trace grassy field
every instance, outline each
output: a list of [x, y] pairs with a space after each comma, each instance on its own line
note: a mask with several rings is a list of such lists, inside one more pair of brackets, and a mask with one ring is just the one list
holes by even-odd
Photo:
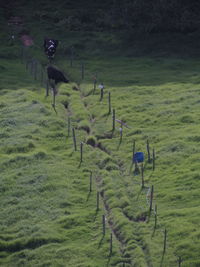
[[[199, 128], [200, 78], [199, 74], [200, 64], [194, 36], [180, 37], [176, 40], [169, 40], [169, 35], [139, 39], [131, 44], [125, 45], [121, 34], [65, 32], [57, 28], [52, 31], [45, 25], [27, 19], [27, 26], [36, 45], [27, 49], [26, 55], [22, 58], [22, 47], [19, 39], [12, 45], [9, 39], [9, 30], [4, 23], [1, 34], [2, 39], [0, 71], [0, 107], [1, 111], [0, 122], [1, 127], [0, 138], [1, 203], [0, 218], [0, 266], [6, 267], [37, 266], [102, 267], [106, 266], [167, 267], [183, 266], [194, 267], [200, 266], [199, 193], [200, 177], [199, 173], [200, 141]], [[38, 59], [38, 69], [48, 63], [42, 51], [42, 39], [47, 33], [62, 41], [58, 48], [54, 64], [66, 72], [71, 83], [60, 85], [56, 103], [57, 115], [52, 107], [52, 95], [45, 97], [45, 80], [41, 80], [41, 72], [34, 78], [34, 73], [30, 71], [30, 58]], [[132, 162], [132, 154], [137, 151], [145, 153], [144, 172], [136, 172]], [[77, 151], [75, 151], [71, 128], [75, 128]], [[102, 81], [105, 85], [104, 94], [101, 100], [99, 85]], [[73, 44], [74, 56], [72, 65], [70, 61], [70, 48]], [[150, 197], [153, 185], [152, 209], [150, 214]], [[109, 92], [111, 97], [111, 108], [110, 113], [108, 100]], [[150, 158], [148, 162], [147, 143], [149, 144]], [[155, 169], [153, 165], [153, 149], [155, 153]], [[105, 214], [105, 235], [102, 221]], [[95, 89], [93, 82], [96, 75], [97, 81]], [[115, 119], [113, 122], [113, 110], [115, 110]], [[81, 141], [83, 151], [81, 159]], [[120, 120], [125, 124], [121, 127]], [[100, 201], [97, 209], [98, 196]]]

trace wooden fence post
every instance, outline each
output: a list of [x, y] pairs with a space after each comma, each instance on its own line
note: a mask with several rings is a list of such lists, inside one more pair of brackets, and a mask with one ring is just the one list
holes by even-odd
[[165, 229], [164, 233], [164, 237], [163, 250], [163, 255], [164, 255], [166, 251], [166, 247], [167, 235], [167, 230]]
[[46, 84], [46, 97], [49, 96], [49, 83], [47, 79]]
[[141, 174], [142, 184], [142, 188], [144, 188], [144, 166], [142, 162], [141, 165]]
[[74, 150], [77, 151], [76, 141], [75, 130], [73, 127], [72, 132], [73, 136]]
[[111, 93], [109, 91], [108, 96], [108, 114], [112, 113], [111, 112]]
[[103, 236], [105, 236], [105, 215], [102, 215], [102, 228]]
[[90, 172], [90, 187], [89, 192], [92, 192], [92, 172]]
[[154, 211], [155, 217], [154, 230], [155, 231], [157, 227], [157, 205], [155, 205], [155, 213]]
[[70, 128], [71, 124], [70, 117], [68, 117], [68, 138], [70, 135]]
[[153, 160], [153, 167], [152, 167], [154, 172], [155, 168], [155, 150], [153, 148], [152, 162]]
[[123, 133], [123, 128], [121, 124], [120, 131], [120, 139], [119, 143], [121, 144], [122, 143]]
[[37, 80], [37, 68], [38, 70], [37, 66], [38, 66], [37, 60], [34, 60], [34, 79]]
[[150, 148], [149, 145], [149, 140], [147, 138], [147, 149], [148, 159], [148, 163], [151, 163]]
[[95, 93], [97, 81], [97, 75], [95, 75], [94, 78], [94, 82], [93, 95]]
[[113, 236], [111, 232], [110, 237], [110, 256], [112, 254], [113, 242]]
[[150, 200], [149, 213], [149, 218], [151, 215], [152, 208], [153, 200], [154, 186], [152, 185], [151, 189]]
[[96, 206], [97, 204], [96, 211], [99, 211], [99, 192], [97, 192], [97, 199]]
[[115, 128], [115, 109], [113, 109], [112, 122], [112, 132], [114, 132]]
[[83, 142], [81, 142], [80, 145], [80, 163], [82, 163], [83, 159]]

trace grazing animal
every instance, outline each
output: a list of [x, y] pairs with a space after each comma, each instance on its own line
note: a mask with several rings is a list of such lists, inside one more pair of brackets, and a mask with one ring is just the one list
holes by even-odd
[[57, 94], [57, 92], [56, 85], [61, 82], [68, 83], [69, 81], [65, 76], [62, 71], [61, 71], [55, 67], [51, 66], [48, 66], [47, 69], [47, 73], [50, 84], [55, 94]]
[[58, 45], [58, 40], [51, 39], [49, 38], [45, 38], [44, 41], [44, 49], [45, 53], [48, 57], [49, 59], [53, 59], [54, 55], [56, 51], [56, 49]]

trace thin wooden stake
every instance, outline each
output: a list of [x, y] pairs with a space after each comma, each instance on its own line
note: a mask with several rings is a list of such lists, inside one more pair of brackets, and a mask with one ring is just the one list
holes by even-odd
[[98, 75], [95, 75], [94, 80], [94, 84], [93, 95], [95, 93], [97, 81], [97, 77], [96, 76]]
[[110, 256], [112, 254], [113, 242], [113, 236], [111, 232], [110, 237]]
[[108, 110], [108, 114], [112, 113], [111, 112], [111, 93], [109, 91], [108, 96], [108, 106], [109, 106]]
[[28, 70], [29, 61], [27, 59], [26, 64], [26, 70]]
[[167, 234], [167, 230], [165, 229], [164, 233], [164, 237], [163, 250], [163, 256], [165, 254], [166, 250]]
[[41, 82], [41, 86], [43, 86], [44, 79], [44, 75], [43, 70], [41, 65], [41, 73], [40, 71], [41, 75], [41, 78], [40, 76]]
[[153, 148], [153, 153], [152, 157], [153, 163], [153, 167], [152, 167], [154, 172], [155, 168], [155, 150]]
[[23, 64], [25, 57], [25, 46], [22, 46], [21, 53], [21, 61]]
[[157, 205], [155, 205], [155, 214], [154, 212], [155, 216], [155, 220], [154, 227], [154, 232], [156, 230], [157, 226]]
[[105, 215], [102, 215], [102, 228], [103, 236], [105, 236]]
[[96, 210], [97, 211], [99, 211], [99, 192], [97, 192], [97, 200], [96, 205], [97, 203]]
[[115, 109], [113, 109], [113, 113], [112, 118], [113, 120], [112, 125], [112, 132], [114, 132], [115, 128]]
[[71, 122], [70, 117], [68, 117], [68, 138], [70, 135], [70, 130]]
[[123, 136], [123, 125], [121, 121], [120, 134], [120, 142], [119, 143], [121, 144]]
[[34, 62], [34, 79], [37, 80], [37, 67], [38, 65], [36, 59]]
[[46, 97], [49, 96], [49, 83], [47, 79], [46, 84]]
[[34, 62], [32, 58], [31, 62], [31, 66], [30, 71], [31, 75], [33, 75], [34, 67]]
[[83, 158], [83, 142], [81, 142], [80, 145], [80, 161], [82, 164]]
[[76, 141], [75, 130], [73, 127], [72, 132], [73, 136], [74, 150], [77, 151]]
[[142, 188], [144, 188], [144, 167], [142, 162], [141, 167], [141, 174], [142, 184]]
[[149, 140], [147, 140], [147, 149], [148, 159], [148, 163], [151, 163], [150, 148], [149, 145]]
[[150, 201], [149, 213], [149, 217], [150, 217], [152, 209], [153, 199], [154, 187], [153, 184], [151, 188]]
[[89, 191], [92, 192], [92, 171], [90, 174], [90, 187]]
[[133, 140], [133, 144], [132, 153], [132, 161], [133, 161], [135, 153], [135, 140]]

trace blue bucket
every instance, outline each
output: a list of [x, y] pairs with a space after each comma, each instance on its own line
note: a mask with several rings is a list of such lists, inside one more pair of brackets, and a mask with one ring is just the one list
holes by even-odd
[[144, 162], [144, 153], [142, 152], [137, 152], [134, 154], [133, 161], [135, 163], [140, 163]]

